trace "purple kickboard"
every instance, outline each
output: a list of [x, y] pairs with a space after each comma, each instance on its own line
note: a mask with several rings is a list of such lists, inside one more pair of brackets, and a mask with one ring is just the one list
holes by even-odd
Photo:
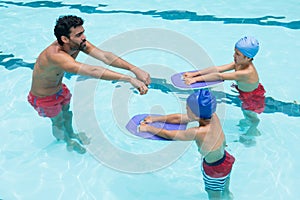
[[[141, 132], [138, 130], [138, 126], [139, 126], [141, 121], [145, 118], [150, 115], [153, 116], [159, 116], [161, 115], [149, 114], [138, 114], [140, 115], [136, 115], [130, 119], [131, 120], [127, 123], [126, 128], [128, 131], [134, 135], [147, 139], [158, 140], [169, 140], [153, 134], [149, 132]], [[155, 122], [153, 123], [148, 124], [150, 125], [159, 128], [163, 128], [169, 130], [185, 130], [187, 125], [188, 124], [173, 124], [161, 122]]]
[[[201, 82], [197, 82], [190, 85], [185, 84], [185, 83], [182, 77], [185, 72], [180, 72], [182, 73], [178, 73], [171, 76], [172, 83], [173, 83], [175, 87], [182, 88], [189, 89], [187, 88], [194, 89], [201, 88], [210, 87], [216, 84], [222, 83], [223, 82], [222, 80], [218, 81]], [[190, 72], [195, 72], [193, 71], [192, 71]]]

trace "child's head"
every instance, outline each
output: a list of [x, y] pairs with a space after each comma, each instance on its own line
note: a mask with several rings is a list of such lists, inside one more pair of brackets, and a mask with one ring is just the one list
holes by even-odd
[[212, 115], [216, 110], [216, 99], [211, 93], [208, 89], [200, 89], [200, 90], [190, 95], [187, 99], [187, 105], [192, 112], [195, 116], [204, 119], [210, 119]]
[[253, 58], [257, 53], [259, 49], [259, 42], [253, 37], [249, 36], [245, 36], [236, 42], [235, 47], [237, 49], [245, 56], [249, 58]]

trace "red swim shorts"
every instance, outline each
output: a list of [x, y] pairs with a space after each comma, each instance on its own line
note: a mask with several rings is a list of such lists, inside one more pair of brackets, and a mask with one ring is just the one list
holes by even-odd
[[260, 83], [257, 88], [254, 90], [250, 92], [244, 92], [240, 90], [237, 88], [239, 92], [239, 97], [242, 102], [242, 108], [245, 110], [250, 110], [255, 112], [259, 114], [263, 112], [265, 107], [265, 98], [264, 93], [265, 95], [265, 90], [263, 86]]
[[28, 101], [34, 108], [38, 113], [40, 116], [52, 118], [58, 115], [62, 109], [62, 106], [70, 103], [71, 96], [72, 96], [69, 90], [64, 83], [63, 85], [62, 83], [62, 89], [55, 94], [54, 94], [50, 96], [43, 97], [39, 97], [35, 96], [30, 92], [28, 96]]
[[207, 163], [204, 158], [202, 165], [204, 171], [207, 176], [214, 178], [218, 178], [225, 177], [229, 174], [230, 174], [234, 161], [235, 163], [235, 158], [226, 151], [225, 152], [224, 157], [218, 161], [217, 161], [213, 163]]

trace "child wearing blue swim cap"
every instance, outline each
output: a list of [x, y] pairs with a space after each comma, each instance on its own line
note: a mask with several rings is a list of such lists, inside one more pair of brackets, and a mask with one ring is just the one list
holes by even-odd
[[[186, 104], [187, 114], [172, 114], [161, 116], [148, 116], [140, 123], [140, 131], [150, 132], [164, 138], [169, 139], [185, 141], [190, 141], [194, 140], [197, 144], [199, 153], [203, 156], [203, 160], [201, 168], [205, 185], [205, 190], [207, 191], [209, 199], [231, 199], [232, 195], [229, 190], [230, 174], [235, 158], [225, 150], [226, 144], [225, 138], [220, 121], [216, 113], [216, 99], [208, 89], [200, 89], [200, 90], [192, 94], [187, 98]], [[159, 121], [162, 122], [177, 124], [185, 124], [189, 122], [195, 121], [199, 123], [199, 126], [190, 128], [186, 130], [169, 130], [157, 128], [148, 124]]]
[[242, 109], [245, 119], [240, 120], [240, 126], [252, 126], [251, 130], [257, 130], [256, 128], [254, 129], [253, 126], [257, 126], [259, 122], [257, 115], [263, 112], [265, 105], [265, 90], [262, 84], [260, 83], [258, 74], [256, 69], [253, 63], [254, 58], [258, 52], [259, 48], [259, 42], [254, 37], [250, 36], [245, 36], [237, 41], [235, 45], [234, 52], [234, 62], [220, 66], [215, 66], [194, 72], [185, 72], [184, 77], [185, 83], [189, 85], [196, 82], [206, 81], [229, 80], [233, 80], [237, 82], [231, 86], [236, 88], [239, 93], [239, 97], [242, 103]]

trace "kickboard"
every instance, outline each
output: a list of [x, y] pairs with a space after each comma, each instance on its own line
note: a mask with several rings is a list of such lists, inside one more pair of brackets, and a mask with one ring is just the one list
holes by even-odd
[[[127, 130], [134, 135], [140, 137], [147, 139], [156, 140], [170, 140], [153, 134], [149, 132], [140, 132], [138, 128], [139, 128], [140, 122], [145, 118], [150, 115], [151, 116], [159, 116], [161, 115], [153, 114], [138, 114], [131, 118], [127, 124], [126, 127]], [[187, 124], [173, 124], [162, 122], [152, 122], [154, 123], [149, 123], [149, 125], [159, 128], [162, 128], [168, 130], [185, 130], [187, 126]]]
[[[201, 82], [197, 82], [190, 85], [185, 84], [184, 80], [183, 79], [183, 74], [186, 72], [179, 72], [181, 73], [177, 73], [171, 76], [171, 80], [174, 86], [181, 89], [196, 89], [205, 88], [214, 87], [224, 82], [223, 80], [217, 81], [212, 81], [204, 82], [206, 81]], [[193, 72], [192, 70], [191, 72]]]

